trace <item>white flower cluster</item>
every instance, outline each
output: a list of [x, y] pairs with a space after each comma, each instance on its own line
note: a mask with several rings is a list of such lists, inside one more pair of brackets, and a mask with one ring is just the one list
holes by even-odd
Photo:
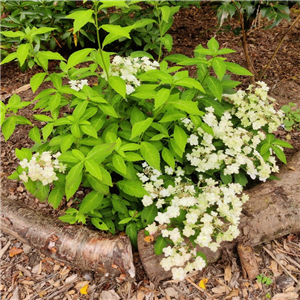
[[230, 95], [222, 95], [227, 98], [233, 103], [234, 107], [232, 113], [236, 116], [241, 120], [241, 124], [246, 128], [251, 127], [255, 130], [259, 129], [268, 124], [268, 130], [270, 133], [276, 131], [279, 126], [283, 123], [284, 112], [281, 110], [276, 111], [273, 106], [274, 99], [268, 96], [268, 92], [269, 88], [264, 82], [257, 82], [258, 88], [251, 85], [247, 88], [247, 91], [238, 90], [237, 93]]
[[29, 163], [27, 159], [23, 159], [20, 163], [21, 167], [26, 170], [19, 175], [20, 180], [27, 182], [29, 177], [33, 181], [41, 181], [44, 186], [54, 181], [58, 180], [55, 171], [62, 173], [64, 173], [66, 169], [66, 165], [63, 164], [56, 159], [62, 154], [59, 152], [53, 155], [48, 151], [41, 153], [34, 153]]
[[78, 91], [82, 89], [84, 87], [82, 86], [88, 85], [88, 80], [70, 80], [69, 82], [71, 89], [76, 90], [74, 91]]
[[[110, 66], [109, 72], [109, 76], [118, 76], [122, 78], [126, 83], [126, 94], [128, 95], [135, 91], [135, 87], [140, 86], [140, 82], [137, 78], [136, 75], [140, 74], [149, 70], [156, 69], [160, 64], [156, 61], [151, 62], [148, 57], [137, 58], [127, 57], [115, 56]], [[108, 79], [104, 72], [102, 75], [103, 78]]]
[[[212, 251], [216, 251], [222, 241], [230, 241], [237, 237], [239, 233], [238, 228], [242, 204], [249, 199], [247, 195], [238, 196], [242, 191], [242, 186], [238, 184], [222, 185], [211, 179], [204, 179], [199, 182], [197, 186], [186, 178], [183, 170], [179, 166], [176, 171], [166, 166], [165, 173], [175, 176], [174, 185], [165, 186], [164, 180], [160, 178], [161, 173], [144, 163], [143, 173], [138, 174], [139, 178], [144, 182], [143, 186], [149, 195], [144, 196], [142, 201], [145, 206], [150, 206], [153, 202], [160, 211], [154, 220], [158, 223], [149, 224], [146, 229], [150, 234], [154, 234], [156, 231], [161, 230], [162, 236], [168, 238], [173, 242], [174, 246], [169, 246], [163, 249], [165, 256], [161, 262], [162, 267], [167, 271], [171, 269], [174, 279], [182, 280], [188, 272], [195, 270], [200, 270], [205, 267], [205, 262], [197, 253], [195, 248], [191, 248], [186, 243], [188, 238], [193, 237], [194, 242], [201, 247], [209, 247]], [[172, 222], [171, 220], [183, 215], [185, 216], [182, 229], [169, 227]], [[208, 213], [208, 209], [215, 207], [215, 209]]]
[[[270, 155], [266, 162], [257, 150], [257, 146], [266, 138], [265, 134], [261, 131], [249, 131], [241, 127], [235, 127], [232, 121], [232, 115], [228, 111], [224, 113], [219, 122], [215, 115], [213, 107], [209, 107], [203, 119], [206, 124], [210, 126], [214, 133], [214, 135], [209, 134], [201, 128], [195, 128], [192, 122], [188, 119], [184, 119], [183, 122], [187, 129], [193, 132], [188, 139], [188, 143], [192, 146], [191, 152], [185, 155], [190, 164], [195, 167], [198, 173], [204, 173], [210, 170], [220, 170], [221, 166], [225, 165], [224, 171], [224, 175], [238, 174], [243, 170], [253, 179], [258, 178], [262, 181], [266, 181], [272, 172], [278, 172], [279, 168], [276, 164], [275, 156]], [[212, 142], [221, 141], [223, 145], [222, 149], [217, 149]]]

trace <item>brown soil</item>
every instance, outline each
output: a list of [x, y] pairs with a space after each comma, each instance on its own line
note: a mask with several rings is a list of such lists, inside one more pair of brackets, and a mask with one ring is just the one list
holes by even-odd
[[[113, 282], [103, 282], [100, 276], [71, 269], [44, 257], [39, 253], [2, 232], [0, 239], [3, 252], [2, 257], [0, 293], [3, 299], [97, 299], [104, 296], [103, 290], [111, 293], [105, 299], [118, 299], [114, 293], [118, 294], [121, 299], [178, 299], [182, 300], [201, 299], [264, 299], [268, 292], [272, 296], [285, 292], [281, 299], [298, 299], [286, 297], [287, 293], [298, 293], [300, 286], [295, 284], [300, 278], [300, 235], [290, 235], [264, 246], [276, 255], [276, 261], [262, 248], [256, 249], [256, 256], [261, 273], [271, 278], [274, 283], [268, 286], [243, 278], [237, 253], [224, 253], [221, 260], [207, 267], [203, 271], [193, 275], [188, 281], [180, 282], [167, 281], [155, 286], [148, 279], [143, 269], [137, 252], [134, 253], [137, 275], [135, 282], [118, 285]], [[188, 9], [183, 9], [175, 15], [174, 23], [169, 32], [173, 37], [174, 43], [172, 53], [180, 53], [191, 57], [196, 46], [201, 43], [204, 47], [211, 37], [215, 36], [222, 48], [232, 48], [237, 52], [227, 56], [227, 60], [246, 66], [242, 49], [241, 36], [235, 36], [233, 32], [218, 28], [216, 14], [212, 7], [205, 3], [199, 8], [192, 6]], [[263, 80], [270, 86], [270, 95], [276, 99], [276, 105], [278, 109], [283, 105], [293, 101], [300, 109], [300, 24], [298, 23], [287, 35], [281, 48]], [[11, 138], [6, 142], [1, 134], [1, 156], [2, 164], [1, 175], [2, 195], [23, 202], [34, 208], [56, 216], [62, 214], [62, 210], [54, 210], [46, 203], [41, 203], [27, 192], [21, 182], [6, 179], [18, 166], [18, 161], [14, 153], [15, 148], [31, 147], [34, 143], [28, 138], [29, 126], [18, 126]], [[289, 26], [287, 21], [270, 30], [255, 28], [250, 31], [248, 37], [250, 54], [256, 70], [260, 71], [268, 62], [282, 36]], [[17, 89], [29, 83], [31, 76], [40, 71], [38, 66], [22, 74], [15, 62], [1, 66], [1, 95], [5, 102], [9, 100], [7, 96]], [[276, 133], [277, 137], [291, 143], [294, 148], [286, 150], [287, 158], [300, 149], [300, 131], [287, 132], [280, 127]], [[18, 93], [23, 101], [31, 101], [34, 96], [30, 89]], [[32, 120], [32, 105], [20, 111], [20, 114]], [[204, 292], [197, 288], [199, 281], [208, 277], [207, 290]], [[12, 247], [22, 248], [23, 252], [12, 257], [8, 256]], [[249, 83], [249, 78], [233, 76], [241, 81], [244, 89]], [[88, 295], [80, 293], [83, 282], [89, 284]], [[280, 264], [285, 265], [295, 279], [285, 274]], [[234, 19], [222, 25], [238, 26], [237, 20]], [[49, 83], [44, 83], [36, 93], [49, 86]], [[53, 61], [50, 65], [51, 71], [55, 71], [56, 65]], [[299, 13], [299, 9], [292, 14], [293, 21]], [[76, 196], [81, 197], [84, 191], [80, 190]], [[33, 121], [36, 126], [43, 126], [37, 122]], [[266, 26], [266, 21], [262, 20], [262, 26]], [[196, 283], [196, 288], [191, 282]]]

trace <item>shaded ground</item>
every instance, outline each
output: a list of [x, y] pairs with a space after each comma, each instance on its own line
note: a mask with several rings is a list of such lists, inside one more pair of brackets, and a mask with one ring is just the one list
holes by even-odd
[[[273, 254], [273, 259], [263, 247], [256, 249], [256, 257], [262, 274], [271, 278], [273, 283], [267, 286], [256, 281], [250, 281], [242, 277], [242, 272], [237, 254], [233, 252], [224, 253], [221, 260], [211, 265], [183, 282], [166, 281], [156, 286], [149, 281], [142, 267], [137, 252], [134, 253], [137, 277], [135, 282], [118, 285], [112, 282], [104, 282], [100, 276], [72, 269], [49, 259], [14, 238], [2, 233], [0, 239], [2, 248], [0, 254], [2, 262], [0, 292], [2, 299], [118, 299], [172, 299], [186, 300], [209, 299], [265, 299], [268, 294], [275, 299], [297, 299], [300, 287], [298, 280], [300, 280], [300, 235], [290, 235], [263, 246]], [[230, 31], [217, 29], [217, 16], [210, 6], [205, 5], [200, 8], [192, 7], [184, 9], [175, 15], [174, 23], [169, 33], [173, 36], [174, 44], [172, 52], [193, 56], [193, 50], [200, 43], [204, 46], [211, 37], [215, 36], [221, 47], [232, 48], [237, 52], [227, 56], [229, 61], [245, 66], [240, 35], [236, 36]], [[267, 72], [264, 80], [270, 87], [270, 93], [277, 101], [277, 108], [292, 101], [300, 108], [300, 26], [299, 22], [287, 36], [276, 58]], [[15, 148], [30, 147], [33, 143], [28, 137], [29, 127], [19, 127], [6, 143], [1, 135], [1, 157], [2, 163], [1, 176], [2, 194], [12, 199], [22, 201], [32, 207], [56, 216], [63, 213], [58, 210], [54, 211], [47, 203], [41, 203], [29, 194], [20, 182], [7, 180], [6, 177], [12, 173], [19, 164], [13, 152]], [[257, 71], [266, 65], [282, 35], [288, 29], [288, 22], [283, 22], [280, 26], [267, 31], [260, 29], [253, 29], [249, 34], [250, 53]], [[14, 62], [3, 66], [1, 72], [1, 93], [4, 100], [13, 90], [26, 86], [19, 94], [23, 100], [28, 101], [33, 98], [31, 90], [25, 89], [31, 77], [40, 70], [36, 67], [22, 74]], [[300, 148], [300, 132], [295, 131], [287, 132], [280, 128], [276, 133], [281, 139], [289, 141], [295, 148], [285, 151], [288, 157]], [[202, 291], [198, 286], [199, 281], [208, 277], [207, 291]], [[31, 106], [22, 110], [21, 114], [29, 118], [32, 116]], [[249, 84], [249, 78], [234, 78], [242, 81], [243, 88]], [[88, 294], [84, 295], [81, 289], [88, 284]], [[229, 22], [233, 27], [237, 27], [237, 21], [233, 19]], [[80, 190], [77, 195], [79, 199], [85, 191]], [[282, 266], [290, 272], [288, 276]], [[293, 13], [293, 20], [299, 11]], [[17, 255], [17, 249], [24, 250]], [[39, 90], [46, 88], [47, 82]], [[62, 209], [68, 206], [62, 203]], [[273, 296], [285, 292], [285, 295]], [[54, 62], [50, 68], [55, 69]], [[42, 126], [36, 121], [35, 125]]]

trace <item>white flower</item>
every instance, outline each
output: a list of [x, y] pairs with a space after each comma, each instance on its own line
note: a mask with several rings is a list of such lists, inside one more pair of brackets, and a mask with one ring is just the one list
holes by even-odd
[[166, 174], [171, 175], [175, 172], [174, 171], [173, 168], [169, 167], [170, 166], [165, 166], [165, 170]]
[[143, 195], [145, 196], [143, 197], [142, 202], [145, 207], [150, 206], [153, 202], [152, 197], [147, 195]]
[[146, 232], [147, 230], [151, 236], [152, 235], [158, 230], [158, 226], [154, 223], [153, 223], [149, 225], [145, 228]]
[[22, 181], [27, 183], [28, 181], [28, 177], [25, 171], [23, 171], [22, 174], [19, 175], [19, 177]]
[[189, 138], [187, 140], [188, 143], [193, 146], [194, 145], [198, 145], [198, 138], [195, 134], [191, 134]]
[[183, 281], [185, 279], [186, 275], [186, 271], [181, 267], [177, 268], [172, 268], [172, 272], [173, 278], [174, 280], [178, 280]]
[[127, 84], [126, 87], [126, 94], [129, 95], [135, 91], [135, 88], [131, 85]]

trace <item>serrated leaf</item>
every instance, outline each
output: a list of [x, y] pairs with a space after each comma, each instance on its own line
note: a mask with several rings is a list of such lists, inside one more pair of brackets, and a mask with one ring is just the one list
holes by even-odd
[[86, 195], [85, 197], [82, 201], [79, 207], [79, 212], [83, 214], [90, 212], [98, 207], [104, 195], [97, 192], [98, 191], [93, 191]]
[[167, 164], [173, 169], [175, 169], [175, 161], [174, 157], [171, 152], [168, 148], [163, 148], [162, 153], [162, 157]]
[[167, 247], [168, 244], [165, 238], [164, 239], [161, 235], [157, 237], [154, 245], [154, 250], [156, 255], [161, 255], [163, 252], [163, 248]]
[[206, 79], [206, 82], [209, 89], [214, 96], [215, 96], [220, 102], [222, 98], [223, 88], [221, 82], [219, 80], [212, 76], [208, 76]]
[[225, 62], [226, 66], [226, 69], [233, 73], [233, 74], [249, 76], [253, 76], [253, 74], [246, 69], [235, 63], [227, 62]]
[[149, 206], [144, 208], [141, 214], [141, 221], [143, 222], [144, 226], [148, 226], [146, 225], [153, 223], [156, 216], [157, 216], [158, 210], [155, 203], [153, 203], [153, 204]]
[[174, 139], [177, 145], [180, 149], [183, 153], [184, 151], [186, 146], [187, 140], [187, 135], [183, 129], [177, 125], [175, 125], [174, 132]]
[[126, 233], [129, 237], [132, 244], [136, 247], [137, 247], [137, 230], [136, 225], [135, 223], [131, 223], [126, 226], [126, 230], [125, 231]]
[[112, 158], [112, 162], [114, 167], [120, 172], [124, 174], [126, 174], [127, 170], [127, 168], [123, 158], [118, 154], [115, 153]]
[[92, 20], [91, 17], [93, 15], [94, 11], [92, 10], [82, 10], [75, 12], [65, 17], [67, 18], [74, 19], [74, 24], [73, 33], [75, 33], [79, 31], [83, 26], [91, 20]]
[[136, 123], [133, 125], [132, 130], [131, 138], [129, 139], [133, 139], [138, 136], [139, 136], [147, 130], [151, 125], [153, 121], [153, 118], [147, 118], [147, 119]]
[[48, 197], [48, 203], [51, 204], [52, 204], [53, 208], [56, 209], [58, 208], [64, 195], [63, 191], [59, 188], [58, 187], [54, 187], [50, 193]]
[[120, 190], [121, 190], [125, 193], [131, 196], [135, 196], [136, 197], [141, 198], [145, 195], [148, 195], [147, 191], [143, 188], [142, 183], [141, 181], [127, 180], [121, 180], [123, 181], [118, 181], [116, 184]]
[[224, 61], [221, 58], [217, 57], [215, 58], [214, 58], [212, 62], [212, 66], [215, 72], [219, 79], [220, 81], [223, 78], [226, 72], [226, 65]]
[[120, 77], [116, 76], [110, 76], [108, 80], [109, 85], [119, 94], [124, 98], [126, 98], [126, 84], [124, 80]]
[[140, 147], [141, 154], [148, 164], [157, 170], [161, 171], [160, 170], [160, 157], [159, 152], [156, 147], [152, 144], [148, 142], [142, 142], [141, 145], [141, 149]]
[[41, 144], [41, 140], [40, 135], [39, 128], [35, 126], [36, 127], [34, 127], [30, 130], [28, 135], [30, 139], [37, 143]]
[[279, 147], [272, 145], [271, 147], [278, 158], [280, 160], [285, 164], [287, 163], [286, 161], [286, 157], [284, 153]]
[[80, 128], [83, 132], [84, 133], [95, 138], [98, 138], [98, 136], [97, 132], [93, 126], [91, 125], [80, 125]]
[[30, 80], [30, 85], [33, 93], [37, 92], [36, 91], [39, 87], [43, 81], [46, 75], [46, 73], [38, 73], [34, 75]]
[[[180, 100], [171, 104], [175, 107], [192, 115], [196, 115], [203, 116], [205, 113], [199, 110], [198, 107], [197, 102], [188, 101]], [[161, 120], [160, 122], [162, 122]]]
[[94, 50], [95, 49], [90, 48], [87, 48], [77, 51], [70, 55], [70, 56], [67, 63], [67, 68], [69, 69], [80, 63], [82, 63], [90, 53], [90, 52]]
[[165, 103], [166, 103], [169, 98], [170, 94], [170, 90], [168, 89], [163, 88], [161, 89], [157, 92], [157, 93], [155, 97], [155, 108], [153, 109], [156, 109], [160, 107]]
[[128, 210], [126, 206], [122, 200], [121, 199], [117, 199], [113, 198], [112, 201], [113, 207], [117, 212], [121, 212], [120, 213], [125, 215], [128, 214]]
[[81, 162], [79, 163], [73, 167], [71, 169], [66, 177], [66, 189], [65, 191], [67, 199], [68, 200], [73, 196], [78, 189], [81, 183], [82, 177], [83, 162]]
[[14, 115], [13, 117], [12, 115], [11, 117], [7, 118], [3, 123], [1, 128], [3, 135], [5, 139], [5, 142], [9, 139], [13, 132], [14, 132], [16, 124]]
[[98, 164], [92, 159], [86, 159], [84, 163], [87, 172], [88, 172], [93, 176], [101, 181], [102, 181], [102, 173], [100, 168]]
[[94, 146], [92, 150], [87, 154], [86, 159], [92, 159], [97, 163], [99, 164], [104, 161], [105, 158], [111, 154], [114, 149], [115, 145], [115, 143], [111, 143], [113, 144], [102, 144]]

